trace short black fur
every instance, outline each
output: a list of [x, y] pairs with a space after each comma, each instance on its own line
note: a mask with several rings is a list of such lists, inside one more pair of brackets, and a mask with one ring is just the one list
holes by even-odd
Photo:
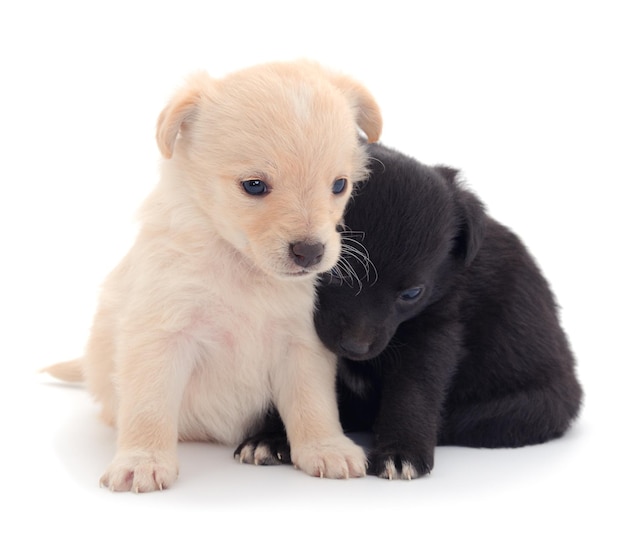
[[[386, 478], [412, 478], [429, 473], [434, 464], [434, 451], [436, 444], [481, 447], [513, 447], [541, 443], [563, 435], [577, 415], [583, 398], [567, 338], [559, 323], [557, 306], [546, 279], [518, 237], [486, 214], [481, 202], [457, 180], [457, 171], [446, 167], [429, 167], [380, 144], [369, 145], [371, 177], [360, 186], [346, 212], [344, 244], [356, 246], [355, 239], [369, 252], [369, 265], [364, 264], [363, 256], [345, 251], [344, 258], [354, 272], [350, 277], [346, 268], [327, 277], [319, 288], [319, 308], [315, 318], [318, 334], [326, 346], [340, 356], [337, 383], [341, 421], [347, 431], [373, 430], [375, 440], [369, 456], [369, 473]], [[269, 416], [267, 428], [253, 439], [262, 444], [264, 438], [286, 450], [279, 421]]]

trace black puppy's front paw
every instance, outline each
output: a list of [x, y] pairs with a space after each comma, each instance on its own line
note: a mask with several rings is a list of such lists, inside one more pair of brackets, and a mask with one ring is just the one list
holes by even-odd
[[434, 465], [434, 457], [432, 453], [428, 454], [421, 454], [417, 451], [411, 451], [394, 447], [377, 447], [368, 455], [368, 474], [391, 480], [396, 479], [410, 480], [416, 478], [429, 474]]
[[285, 463], [291, 464], [290, 447], [285, 433], [262, 432], [245, 440], [238, 446], [234, 453], [234, 457], [242, 463], [261, 465], [277, 465]]

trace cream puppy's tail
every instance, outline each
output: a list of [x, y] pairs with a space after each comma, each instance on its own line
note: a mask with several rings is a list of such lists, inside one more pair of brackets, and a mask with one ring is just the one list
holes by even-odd
[[43, 373], [47, 373], [61, 380], [68, 382], [80, 382], [84, 380], [84, 376], [82, 366], [82, 362], [79, 358], [74, 360], [58, 363], [44, 368], [40, 370]]

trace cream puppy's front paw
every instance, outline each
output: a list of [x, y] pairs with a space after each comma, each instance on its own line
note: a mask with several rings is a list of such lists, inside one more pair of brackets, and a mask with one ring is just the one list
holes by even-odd
[[101, 478], [100, 485], [108, 488], [112, 491], [131, 491], [136, 493], [167, 489], [171, 486], [178, 476], [178, 466], [175, 454], [163, 452], [135, 451], [128, 451], [118, 453]]
[[303, 444], [292, 448], [292, 461], [296, 467], [311, 475], [326, 478], [341, 478], [360, 477], [366, 475], [367, 461], [365, 453], [362, 448], [346, 437], [340, 436]]

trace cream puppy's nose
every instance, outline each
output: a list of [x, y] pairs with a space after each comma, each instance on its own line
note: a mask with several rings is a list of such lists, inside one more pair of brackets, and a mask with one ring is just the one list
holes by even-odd
[[300, 266], [306, 268], [316, 265], [320, 262], [323, 256], [325, 248], [322, 243], [315, 243], [297, 242], [290, 245], [290, 254], [295, 263]]

